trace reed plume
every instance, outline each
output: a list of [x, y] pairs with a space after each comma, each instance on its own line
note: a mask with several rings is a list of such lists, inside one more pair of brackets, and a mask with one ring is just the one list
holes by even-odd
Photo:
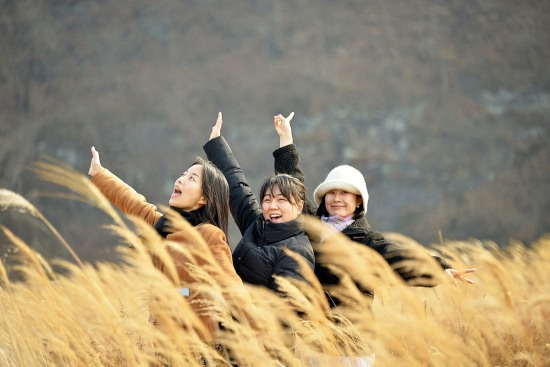
[[[9, 238], [22, 250], [25, 282], [11, 282], [7, 270], [0, 266], [0, 302], [2, 309], [0, 320], [0, 366], [199, 366], [203, 360], [212, 365], [228, 366], [228, 359], [235, 360], [242, 366], [348, 366], [374, 362], [374, 366], [550, 366], [548, 319], [550, 315], [550, 236], [545, 236], [527, 246], [514, 242], [504, 250], [492, 243], [473, 240], [465, 242], [447, 242], [434, 248], [459, 269], [476, 265], [475, 285], [454, 284], [430, 257], [425, 248], [404, 237], [397, 240], [415, 254], [410, 267], [421, 259], [428, 259], [422, 271], [432, 274], [436, 287], [414, 287], [404, 283], [378, 254], [353, 243], [343, 236], [331, 237], [318, 247], [320, 257], [344, 281], [334, 290], [343, 303], [339, 307], [329, 308], [322, 288], [309, 269], [302, 269], [305, 282], [286, 278], [276, 279], [281, 295], [260, 287], [228, 281], [199, 236], [186, 221], [174, 215], [173, 225], [191, 231], [193, 245], [165, 241], [145, 223], [131, 217], [132, 228], [124, 224], [123, 217], [80, 175], [47, 165], [39, 165], [42, 176], [70, 188], [84, 200], [103, 209], [113, 220], [107, 230], [118, 235], [124, 244], [118, 248], [123, 260], [119, 263], [80, 264], [58, 261], [67, 271], [56, 275], [39, 256], [4, 229]], [[191, 259], [188, 266], [201, 299], [181, 296], [176, 290], [179, 279], [168, 251], [174, 251]], [[196, 312], [207, 314], [222, 326], [215, 336], [215, 342], [224, 346], [226, 355], [201, 337], [200, 315]], [[323, 228], [318, 221], [308, 218], [303, 223], [313, 235], [321, 236]], [[26, 202], [12, 195], [10, 206], [32, 211]], [[154, 265], [154, 257], [161, 258], [168, 271], [162, 272]], [[152, 311], [160, 321], [157, 326], [149, 321]], [[357, 286], [372, 290], [371, 297], [358, 290]], [[192, 307], [194, 302], [201, 302], [201, 308]]]

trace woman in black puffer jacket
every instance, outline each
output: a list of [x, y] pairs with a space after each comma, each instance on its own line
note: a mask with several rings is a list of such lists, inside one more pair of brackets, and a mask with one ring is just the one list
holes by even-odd
[[314, 266], [314, 254], [309, 238], [296, 220], [302, 211], [306, 196], [306, 189], [302, 182], [290, 175], [280, 174], [268, 179], [262, 186], [260, 193], [261, 203], [259, 204], [247, 182], [246, 178], [225, 139], [220, 136], [222, 117], [220, 112], [209, 141], [203, 147], [208, 159], [222, 171], [228, 182], [230, 190], [230, 211], [243, 237], [239, 242], [233, 253], [233, 264], [238, 275], [246, 282], [261, 285], [278, 290], [273, 276], [282, 276], [302, 279], [297, 262], [285, 253], [285, 247], [300, 255], [313, 270]]

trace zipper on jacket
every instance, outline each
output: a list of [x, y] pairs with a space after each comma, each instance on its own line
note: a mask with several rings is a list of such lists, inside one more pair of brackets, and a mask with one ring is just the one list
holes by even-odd
[[[251, 247], [247, 249], [242, 255], [237, 258], [237, 265], [241, 265], [240, 264], [249, 251], [253, 249], [255, 247]], [[256, 247], [258, 247], [257, 245]]]

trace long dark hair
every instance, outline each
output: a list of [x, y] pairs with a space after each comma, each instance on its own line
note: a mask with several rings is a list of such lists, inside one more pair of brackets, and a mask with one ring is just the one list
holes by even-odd
[[[320, 218], [322, 216], [328, 217], [330, 215], [326, 209], [325, 196], [323, 196], [319, 205], [317, 209], [316, 215]], [[356, 220], [364, 216], [365, 212], [363, 203], [361, 203], [355, 210], [352, 218]]]
[[206, 201], [205, 206], [198, 211], [198, 215], [203, 223], [208, 223], [218, 227], [228, 236], [229, 198], [229, 187], [226, 179], [222, 172], [212, 163], [200, 157], [197, 157], [192, 165], [202, 165], [204, 169], [202, 184], [202, 191]]
[[262, 201], [268, 190], [273, 195], [272, 191], [274, 186], [278, 186], [281, 193], [286, 199], [298, 206], [302, 203], [305, 203], [307, 192], [306, 188], [302, 182], [296, 178], [287, 174], [277, 174], [264, 182], [260, 189], [260, 200]]

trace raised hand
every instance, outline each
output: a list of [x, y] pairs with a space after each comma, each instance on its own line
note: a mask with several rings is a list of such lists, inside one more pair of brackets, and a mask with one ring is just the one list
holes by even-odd
[[476, 268], [469, 268], [461, 271], [460, 271], [453, 269], [447, 269], [445, 270], [448, 275], [453, 279], [455, 285], [457, 284], [457, 280], [459, 280], [465, 282], [469, 284], [474, 284], [473, 280], [463, 276], [464, 274], [468, 273], [472, 273], [476, 271]]
[[212, 128], [212, 131], [209, 140], [211, 140], [220, 136], [221, 134], [221, 129], [223, 122], [222, 118], [222, 114], [220, 111], [218, 114], [217, 120], [215, 124]]
[[280, 114], [274, 117], [274, 126], [276, 131], [279, 136], [280, 140], [280, 147], [282, 147], [293, 143], [293, 139], [290, 122], [294, 116], [294, 112], [292, 112], [286, 118]]
[[98, 173], [104, 170], [100, 162], [99, 154], [97, 150], [96, 150], [94, 146], [92, 146], [91, 149], [92, 157], [89, 170], [88, 173], [90, 176], [94, 176]]

